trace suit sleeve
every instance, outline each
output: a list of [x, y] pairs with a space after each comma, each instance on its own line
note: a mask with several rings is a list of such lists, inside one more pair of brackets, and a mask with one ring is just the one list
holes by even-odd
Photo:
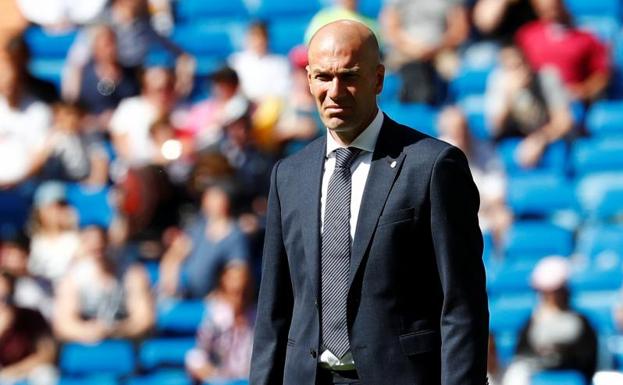
[[273, 167], [268, 203], [268, 208], [262, 267], [262, 277], [259, 295], [257, 316], [251, 366], [250, 385], [277, 385], [282, 384], [288, 333], [291, 319], [293, 304], [293, 297], [287, 257], [283, 241], [279, 195], [277, 190], [277, 172], [280, 162]]
[[482, 259], [483, 243], [478, 221], [479, 195], [473, 180], [464, 154], [456, 148], [450, 147], [440, 153], [433, 168], [430, 188], [432, 240], [443, 292], [443, 300], [440, 323], [441, 339], [441, 367], [442, 385], [486, 385], [486, 371], [489, 318], [484, 269]]

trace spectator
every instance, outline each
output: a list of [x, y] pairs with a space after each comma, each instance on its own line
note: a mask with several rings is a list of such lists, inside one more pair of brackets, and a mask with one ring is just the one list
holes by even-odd
[[245, 110], [249, 109], [250, 103], [240, 90], [238, 74], [231, 68], [226, 66], [217, 70], [210, 75], [211, 85], [211, 97], [195, 105], [190, 111], [181, 129], [185, 134], [193, 139], [195, 149], [200, 150], [219, 141], [223, 134], [223, 124], [230, 110], [244, 109]]
[[66, 29], [90, 22], [100, 14], [108, 0], [92, 0], [88, 1], [74, 0], [48, 0], [44, 2], [36, 0], [17, 0], [17, 4], [22, 14], [31, 22], [45, 26], [46, 28], [58, 30]]
[[117, 265], [108, 253], [106, 229], [96, 226], [89, 226], [81, 231], [81, 247], [79, 251], [79, 259], [63, 277], [57, 289], [54, 307], [53, 325], [56, 336], [61, 340], [88, 343], [97, 342], [107, 338], [140, 338], [150, 330], [154, 322], [154, 309], [147, 274], [141, 265], [132, 265], [124, 271]]
[[66, 272], [75, 255], [79, 245], [79, 237], [76, 227], [77, 221], [76, 214], [72, 207], [67, 205], [65, 185], [59, 182], [46, 182], [39, 186], [34, 195], [34, 207], [33, 211], [31, 249], [28, 268], [31, 274], [45, 278], [55, 284]]
[[547, 67], [552, 67], [557, 70], [572, 96], [577, 100], [589, 102], [600, 97], [608, 84], [610, 77], [610, 66], [608, 50], [597, 38], [590, 33], [579, 29], [574, 26], [562, 0], [531, 0], [539, 19], [523, 26], [516, 34], [516, 42], [523, 51], [530, 65], [537, 71]]
[[174, 88], [174, 76], [172, 71], [168, 68], [157, 66], [147, 68], [143, 74], [142, 89], [141, 95], [124, 99], [116, 109], [110, 121], [110, 130], [116, 152], [121, 161], [127, 165], [134, 167], [144, 166], [150, 164], [156, 155], [157, 148], [150, 135], [150, 129], [153, 123], [162, 118], [168, 116], [175, 106], [177, 98]]
[[573, 127], [573, 120], [566, 91], [556, 72], [551, 69], [543, 69], [536, 73], [531, 70], [527, 62], [519, 50], [512, 46], [507, 46], [500, 51], [500, 68], [490, 75], [487, 86], [485, 106], [487, 116], [493, 131], [493, 135], [497, 140], [508, 137], [519, 137], [523, 138], [517, 150], [516, 156], [518, 163], [524, 167], [529, 168], [536, 166], [545, 150], [549, 144], [569, 134]]
[[439, 114], [438, 125], [441, 139], [458, 147], [465, 153], [475, 182], [480, 193], [481, 202], [479, 216], [481, 228], [485, 231], [492, 231], [496, 244], [500, 245], [504, 235], [512, 222], [512, 215], [506, 205], [506, 178], [501, 161], [497, 155], [494, 148], [486, 142], [477, 140], [470, 133], [467, 120], [463, 112], [458, 107], [447, 107]]
[[493, 39], [504, 44], [506, 44], [512, 41], [517, 30], [525, 24], [536, 19], [536, 14], [533, 8], [530, 0], [477, 0], [473, 10], [473, 22], [478, 31], [488, 38]]
[[50, 319], [52, 310], [51, 304], [52, 294], [52, 287], [49, 281], [40, 277], [31, 274], [28, 268], [28, 258], [30, 251], [30, 241], [26, 234], [18, 232], [10, 236], [4, 237], [2, 241], [2, 245], [0, 249], [0, 270], [8, 272], [15, 277], [15, 285], [13, 299], [15, 305], [21, 307], [39, 311], [46, 319]]
[[417, 102], [437, 104], [441, 103], [445, 97], [445, 82], [437, 68], [441, 68], [443, 61], [455, 57], [454, 50], [462, 44], [468, 36], [469, 27], [467, 10], [462, 0], [388, 0], [382, 12], [381, 22], [384, 33], [384, 39], [389, 48], [386, 60], [388, 68], [397, 70], [402, 80], [402, 88], [400, 92], [400, 99], [405, 102]]
[[331, 22], [344, 19], [357, 21], [362, 23], [369, 27], [375, 34], [378, 40], [380, 39], [380, 35], [377, 21], [365, 16], [358, 12], [357, 8], [359, 1], [357, 0], [334, 0], [333, 5], [322, 9], [316, 13], [310, 22], [305, 32], [305, 44], [307, 45], [316, 31], [321, 27]]
[[231, 263], [221, 273], [218, 286], [209, 295], [206, 300], [207, 311], [197, 333], [197, 347], [187, 353], [186, 358], [186, 369], [194, 379], [204, 382], [208, 381], [231, 380], [248, 378], [253, 339], [253, 325], [255, 317], [255, 310], [253, 304], [253, 288], [249, 269], [245, 264]]
[[532, 315], [520, 332], [515, 357], [509, 366], [505, 375], [503, 385], [529, 385], [531, 374], [543, 370], [575, 370], [581, 373], [589, 384], [596, 369], [597, 359], [597, 336], [588, 321], [584, 316], [571, 309], [569, 304], [570, 294], [567, 284], [570, 271], [569, 263], [565, 257], [554, 256], [545, 258], [538, 263], [533, 272], [531, 278], [532, 285], [539, 292], [539, 302]]
[[165, 296], [184, 295], [194, 298], [201, 298], [207, 294], [216, 287], [219, 273], [225, 266], [234, 261], [247, 262], [249, 258], [248, 242], [236, 223], [232, 208], [235, 191], [233, 184], [229, 182], [213, 183], [205, 189], [201, 201], [201, 213], [195, 222], [182, 233], [177, 235], [168, 249], [163, 256], [160, 266], [160, 290]]
[[19, 71], [13, 63], [5, 58], [0, 58], [0, 187], [8, 187], [16, 185], [29, 178], [33, 171], [33, 155], [45, 148], [45, 141], [51, 121], [51, 112], [46, 104], [32, 96], [25, 87], [23, 81], [24, 73]]
[[135, 71], [121, 65], [118, 60], [116, 35], [111, 27], [104, 25], [92, 26], [93, 45], [91, 58], [79, 72], [67, 72], [63, 84], [63, 94], [65, 99], [79, 102], [92, 117], [96, 126], [100, 128], [107, 127], [110, 116], [122, 99], [137, 95], [139, 91], [139, 86]]
[[8, 385], [22, 383], [26, 381], [33, 384], [50, 385], [56, 384], [58, 375], [54, 366], [56, 354], [56, 345], [53, 339], [48, 324], [38, 311], [19, 307], [13, 303], [14, 277], [7, 272], [0, 272], [0, 383]]
[[275, 97], [282, 99], [287, 98], [291, 81], [289, 64], [288, 59], [280, 55], [269, 53], [268, 26], [262, 22], [255, 22], [250, 25], [247, 32], [245, 49], [230, 56], [229, 63], [239, 76], [242, 90], [245, 96], [249, 97], [253, 102], [260, 103], [266, 98]]

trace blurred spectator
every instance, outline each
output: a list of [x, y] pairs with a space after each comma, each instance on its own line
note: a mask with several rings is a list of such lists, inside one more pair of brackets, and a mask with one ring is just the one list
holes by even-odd
[[289, 63], [285, 56], [270, 53], [269, 46], [268, 25], [262, 22], [254, 22], [249, 26], [246, 37], [246, 45], [244, 51], [233, 53], [229, 59], [229, 63], [239, 76], [242, 92], [254, 102], [260, 103], [266, 98], [275, 97], [282, 99], [287, 98], [289, 89], [291, 83]]
[[65, 185], [59, 182], [46, 182], [39, 186], [34, 195], [33, 210], [31, 249], [29, 261], [29, 271], [33, 274], [47, 279], [54, 283], [64, 275], [76, 254], [79, 244], [79, 237], [76, 227], [77, 221], [76, 214], [71, 206], [67, 206]]
[[521, 52], [515, 46], [507, 46], [500, 51], [500, 67], [491, 74], [488, 80], [485, 105], [486, 113], [493, 131], [493, 136], [497, 139], [509, 137], [520, 137], [524, 138], [518, 147], [516, 156], [518, 163], [527, 168], [536, 166], [548, 145], [570, 133], [573, 127], [573, 120], [567, 95], [556, 71], [550, 68], [545, 68], [536, 73], [532, 71]]
[[22, 14], [17, 4], [17, 0], [5, 0], [0, 2], [0, 44], [4, 44], [6, 40], [11, 38], [12, 36], [20, 34], [28, 27], [28, 21]]
[[124, 271], [115, 262], [109, 253], [106, 230], [97, 226], [89, 226], [81, 231], [81, 245], [76, 262], [62, 279], [56, 292], [53, 321], [54, 331], [58, 338], [65, 341], [76, 341], [84, 343], [93, 343], [108, 338], [140, 338], [150, 330], [154, 323], [154, 307], [150, 292], [149, 281], [145, 269], [140, 265], [132, 265]]
[[141, 95], [124, 99], [116, 109], [110, 121], [110, 130], [117, 155], [124, 164], [131, 166], [144, 166], [152, 163], [157, 154], [158, 150], [150, 134], [150, 129], [153, 123], [162, 118], [168, 116], [176, 104], [177, 98], [174, 88], [174, 75], [170, 69], [163, 67], [148, 67], [144, 72], [142, 79], [142, 91]]
[[[445, 99], [445, 79], [453, 75], [444, 67], [457, 67], [447, 64], [456, 62], [455, 49], [463, 43], [468, 36], [469, 31], [468, 12], [462, 0], [387, 0], [381, 15], [381, 21], [384, 33], [384, 41], [389, 45], [386, 60], [389, 69], [396, 69], [402, 79], [402, 88], [400, 92], [400, 101], [438, 104]], [[439, 71], [443, 68], [444, 77]]]
[[0, 58], [0, 187], [7, 187], [17, 184], [30, 177], [33, 166], [33, 155], [44, 149], [46, 139], [51, 120], [51, 112], [47, 105], [30, 94], [24, 86], [23, 72], [19, 71], [13, 63], [5, 58]]
[[285, 153], [289, 154], [301, 148], [305, 144], [321, 134], [319, 118], [315, 105], [315, 101], [309, 91], [309, 86], [307, 78], [307, 49], [301, 45], [291, 50], [289, 56], [292, 69], [292, 86], [290, 90], [290, 94], [286, 101], [280, 117], [276, 125], [274, 134], [275, 140], [279, 142], [281, 147], [286, 146]]
[[542, 259], [535, 268], [531, 277], [532, 286], [539, 292], [539, 302], [530, 319], [522, 329], [519, 336], [515, 357], [506, 372], [503, 385], [529, 385], [531, 375], [542, 370], [575, 370], [581, 373], [589, 384], [596, 369], [597, 359], [597, 338], [595, 332], [585, 317], [570, 308], [569, 302], [570, 294], [567, 284], [570, 272], [569, 262], [565, 257], [553, 256]]
[[[145, 63], [149, 53], [155, 49], [163, 49], [176, 57], [177, 91], [184, 94], [190, 91], [195, 67], [195, 61], [170, 40], [156, 32], [151, 23], [149, 16], [148, 4], [146, 0], [112, 0], [108, 6], [97, 20], [98, 23], [109, 25], [115, 32], [117, 39], [118, 60], [121, 65], [125, 67], [137, 69]], [[93, 46], [90, 42], [94, 37], [88, 31], [77, 37], [69, 53], [67, 63], [68, 67], [66, 71], [80, 72], [82, 67], [86, 65], [91, 55], [90, 51]]]
[[221, 273], [218, 286], [209, 295], [206, 301], [208, 310], [199, 328], [197, 335], [197, 347], [186, 354], [186, 369], [195, 380], [202, 381], [227, 380], [247, 378], [249, 374], [253, 337], [253, 330], [255, 315], [255, 311], [253, 303], [253, 287], [249, 269], [245, 264], [231, 263]]
[[80, 180], [88, 176], [90, 167], [86, 144], [81, 133], [84, 114], [84, 110], [79, 106], [75, 104], [57, 103], [54, 107], [54, 122], [43, 149], [35, 155], [31, 172], [43, 180], [52, 179], [70, 181]]
[[216, 287], [220, 271], [231, 262], [238, 261], [246, 263], [249, 259], [248, 241], [237, 225], [233, 212], [233, 206], [236, 192], [234, 185], [230, 182], [213, 183], [205, 189], [201, 201], [201, 211], [197, 219], [184, 232], [177, 235], [169, 248], [163, 256], [160, 266], [160, 291], [166, 296], [184, 295], [194, 298], [200, 298], [204, 296]]
[[512, 222], [512, 215], [506, 205], [506, 178], [502, 163], [494, 149], [489, 143], [478, 140], [472, 136], [464, 113], [458, 107], [446, 107], [440, 114], [438, 120], [438, 126], [441, 139], [458, 147], [465, 153], [475, 182], [479, 190], [481, 201], [479, 216], [480, 224], [482, 229], [493, 233], [495, 240], [500, 243], [506, 231]]
[[108, 0], [91, 0], [87, 1], [77, 0], [48, 0], [44, 1], [34, 0], [17, 0], [17, 4], [23, 16], [31, 22], [42, 25], [48, 28], [61, 29], [72, 28], [77, 25], [85, 24], [91, 21], [100, 14]]
[[504, 44], [508, 43], [512, 41], [517, 30], [523, 25], [536, 19], [536, 14], [531, 3], [532, 0], [477, 0], [473, 10], [473, 21], [475, 26], [485, 37], [494, 39]]
[[566, 9], [563, 0], [532, 0], [533, 6], [538, 16], [538, 20], [525, 25], [516, 33], [516, 41], [519, 47], [523, 50], [528, 61], [533, 68], [538, 71], [547, 67], [552, 67], [559, 71], [560, 76], [574, 98], [583, 101], [590, 101], [600, 97], [608, 84], [610, 77], [610, 64], [608, 48], [590, 33], [573, 26], [570, 15]]
[[38, 311], [19, 307], [12, 302], [15, 281], [13, 276], [5, 272], [0, 272], [0, 383], [10, 385], [21, 383], [28, 380], [30, 384], [53, 385], [57, 383], [57, 372], [54, 366], [56, 351], [56, 345], [54, 341], [48, 324]]
[[52, 306], [52, 286], [48, 280], [32, 275], [28, 269], [28, 258], [30, 251], [30, 240], [23, 232], [18, 232], [13, 235], [2, 239], [2, 244], [0, 250], [0, 269], [9, 273], [15, 277], [15, 286], [13, 298], [14, 304], [20, 307], [37, 310], [48, 319], [51, 317]]
[[195, 149], [200, 150], [219, 141], [223, 134], [223, 125], [231, 112], [239, 109], [248, 110], [250, 105], [248, 100], [242, 93], [239, 86], [239, 78], [237, 73], [231, 68], [226, 66], [217, 70], [210, 75], [211, 87], [210, 98], [200, 102], [191, 109], [181, 129], [188, 135], [193, 138]]
[[380, 41], [380, 35], [377, 21], [359, 13], [357, 9], [359, 1], [357, 0], [333, 0], [331, 6], [327, 6], [316, 13], [310, 22], [305, 32], [305, 44], [307, 45], [317, 30], [321, 27], [334, 21], [341, 20], [352, 20], [360, 22], [364, 24], [371, 29]]
[[87, 112], [93, 116], [95, 125], [102, 128], [106, 127], [112, 113], [122, 99], [137, 95], [139, 91], [139, 86], [135, 71], [121, 65], [118, 60], [116, 35], [113, 29], [105, 25], [92, 26], [93, 43], [92, 56], [83, 68], [79, 71], [66, 73], [63, 83], [63, 94], [65, 99], [77, 102], [84, 106]]
[[32, 75], [28, 67], [31, 58], [29, 49], [24, 39], [23, 35], [19, 34], [9, 36], [6, 42], [2, 43], [2, 49], [0, 52], [1, 60], [7, 60], [12, 64], [19, 75], [20, 83], [25, 90], [25, 93], [32, 95], [36, 98], [48, 103], [53, 103], [60, 100], [58, 91], [56, 87], [52, 82], [38, 78]]

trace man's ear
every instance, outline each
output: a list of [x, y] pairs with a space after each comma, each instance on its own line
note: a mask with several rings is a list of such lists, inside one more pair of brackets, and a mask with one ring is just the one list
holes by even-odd
[[376, 90], [375, 90], [377, 95], [381, 93], [383, 89], [384, 83], [385, 70], [385, 66], [383, 64], [379, 64], [376, 69]]
[[313, 94], [311, 87], [311, 69], [309, 65], [309, 63], [305, 68], [307, 72], [308, 87], [310, 94]]

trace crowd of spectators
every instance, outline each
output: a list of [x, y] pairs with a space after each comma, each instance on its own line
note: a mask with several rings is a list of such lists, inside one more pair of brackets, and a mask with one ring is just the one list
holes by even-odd
[[[612, 75], [609, 47], [599, 36], [578, 27], [562, 0], [382, 0], [378, 16], [359, 13], [357, 0], [324, 1], [327, 6], [311, 18], [303, 39], [285, 55], [271, 52], [270, 22], [248, 22], [243, 44], [205, 77], [198, 76], [198, 60], [168, 37], [176, 23], [175, 7], [184, 0], [143, 0], [55, 1], [11, 0], [0, 6], [0, 19], [9, 17], [0, 32], [0, 384], [27, 379], [37, 384], [54, 384], [60, 373], [55, 366], [60, 345], [71, 342], [90, 344], [109, 339], [128, 339], [138, 344], [153, 333], [159, 304], [172, 299], [204, 299], [208, 310], [196, 333], [196, 346], [185, 355], [185, 370], [193, 380], [244, 378], [248, 374], [269, 176], [273, 163], [324, 133], [307, 85], [305, 43], [322, 24], [342, 18], [358, 20], [372, 28], [382, 45], [387, 72], [400, 83], [392, 92], [388, 85], [382, 97], [408, 104], [421, 103], [440, 112], [435, 118], [436, 135], [464, 150], [481, 196], [480, 222], [486, 237], [490, 237], [493, 258], [503, 258], [504, 240], [516, 217], [507, 202], [508, 176], [497, 146], [508, 138], [519, 140], [513, 153], [519, 168], [527, 172], [538, 168], [549, 146], [561, 142], [568, 144], [586, 134], [578, 109], [584, 111], [607, 95]], [[491, 339], [490, 384], [529, 385], [530, 374], [545, 369], [575, 369], [590, 379], [597, 367], [596, 332], [584, 316], [570, 309], [569, 258], [553, 257], [536, 266], [530, 282], [541, 298], [519, 336], [517, 354], [506, 373], [496, 354], [494, 334]], [[65, 60], [60, 83], [34, 77], [23, 30], [33, 24], [48, 31], [79, 29]], [[468, 111], [450, 85], [468, 60], [493, 62], [482, 100], [488, 138], [476, 137]]]

